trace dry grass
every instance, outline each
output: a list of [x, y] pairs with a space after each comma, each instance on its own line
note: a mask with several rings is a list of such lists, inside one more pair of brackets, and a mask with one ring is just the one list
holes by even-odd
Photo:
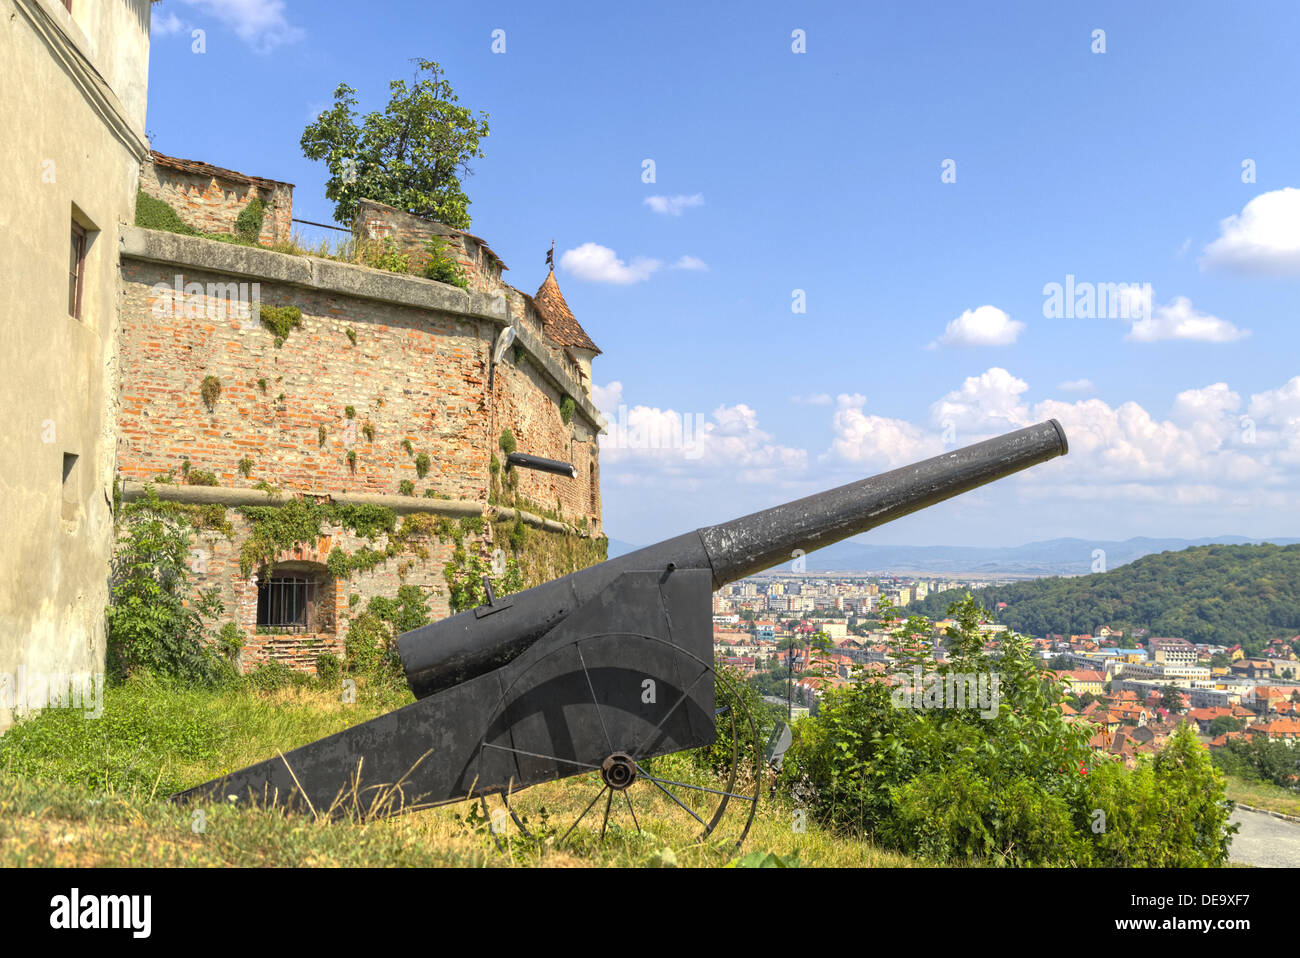
[[1232, 775], [1227, 775], [1227, 797], [1236, 802], [1254, 807], [1290, 815], [1300, 816], [1300, 794], [1269, 783], [1248, 780]]

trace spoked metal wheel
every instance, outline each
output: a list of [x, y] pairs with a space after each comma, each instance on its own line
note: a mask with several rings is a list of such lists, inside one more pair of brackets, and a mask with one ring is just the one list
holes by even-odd
[[[663, 639], [642, 634], [612, 633], [584, 637], [556, 648], [524, 669], [503, 693], [493, 724], [479, 741], [479, 769], [496, 768], [479, 779], [507, 782], [500, 770], [503, 760], [513, 764], [508, 783], [479, 798], [499, 844], [516, 834], [572, 847], [589, 846], [620, 835], [742, 845], [755, 816], [765, 770], [754, 718], [732, 684], [698, 656]], [[627, 642], [656, 643], [653, 670], [627, 668]], [[644, 665], [647, 649], [641, 645], [636, 659]]]

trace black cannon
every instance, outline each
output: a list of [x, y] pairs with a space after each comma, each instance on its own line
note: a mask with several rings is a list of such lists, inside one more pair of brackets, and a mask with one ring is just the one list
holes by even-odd
[[[693, 817], [706, 836], [714, 832], [731, 802], [740, 808], [740, 841], [752, 821], [762, 782], [761, 747], [745, 750], [755, 767], [739, 769], [741, 739], [753, 741], [757, 732], [726, 679], [714, 672], [711, 596], [717, 588], [1068, 452], [1061, 425], [1051, 420], [908, 466], [674, 538], [507, 597], [488, 596], [487, 604], [406, 633], [397, 646], [416, 703], [179, 794], [175, 799], [266, 803], [328, 814], [387, 815], [478, 797], [498, 796], [493, 831], [508, 817], [525, 830], [530, 817], [520, 812], [520, 790], [567, 776], [589, 775], [594, 794], [564, 837], [604, 798], [602, 836], [613, 811], [641, 829], [631, 791], [634, 784], [662, 807]], [[715, 744], [720, 718], [735, 762], [718, 782], [684, 781], [661, 756]]]

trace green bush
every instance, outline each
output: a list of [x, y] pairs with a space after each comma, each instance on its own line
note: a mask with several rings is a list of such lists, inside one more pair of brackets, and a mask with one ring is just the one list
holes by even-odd
[[516, 440], [511, 430], [506, 429], [502, 431], [499, 441], [500, 448], [507, 456], [516, 451]]
[[280, 307], [261, 305], [259, 315], [262, 325], [275, 334], [278, 341], [282, 341], [288, 338], [291, 330], [302, 325], [301, 310], [295, 306], [284, 306]]
[[430, 468], [431, 462], [430, 457], [425, 453], [421, 453], [415, 457], [415, 466], [418, 478], [423, 479], [427, 474]]
[[316, 660], [317, 677], [322, 684], [329, 686], [337, 685], [341, 680], [342, 663], [337, 657], [330, 653], [321, 653]]
[[[995, 714], [976, 709], [900, 707], [884, 683], [866, 682], [827, 692], [815, 717], [801, 722], [781, 774], [786, 789], [800, 789], [812, 815], [829, 828], [873, 836], [878, 843], [936, 862], [960, 863], [971, 858], [1017, 864], [1148, 866], [1174, 867], [1223, 863], [1229, 833], [1223, 784], [1194, 736], [1184, 726], [1154, 758], [1144, 758], [1136, 771], [1096, 757], [1088, 746], [1089, 725], [1066, 723], [1059, 710], [1060, 686], [1043, 677], [1023, 636], [1003, 634], [999, 659], [986, 656], [979, 624], [986, 616], [968, 596], [948, 609], [957, 622], [947, 633], [947, 666], [929, 661], [929, 621], [913, 615], [894, 636], [904, 666], [924, 663], [924, 672], [998, 674], [1000, 700]], [[1105, 830], [1094, 830], [1098, 809], [1104, 814]]]
[[221, 677], [223, 665], [211, 646], [213, 637], [203, 621], [220, 614], [223, 608], [215, 588], [201, 594], [191, 603], [192, 530], [189, 522], [168, 514], [151, 489], [143, 500], [122, 507], [122, 527], [113, 556], [107, 624], [107, 664], [110, 675], [119, 680], [138, 671], [210, 684]]
[[167, 231], [191, 236], [199, 235], [198, 231], [184, 223], [177, 212], [166, 202], [151, 196], [142, 190], [137, 193], [135, 216], [135, 225], [143, 228]]
[[569, 424], [575, 411], [575, 402], [571, 397], [565, 396], [560, 405], [560, 414], [562, 421], [565, 425]]
[[429, 256], [421, 271], [423, 277], [468, 290], [468, 281], [459, 263], [447, 255], [445, 242], [436, 237], [431, 237], [426, 246]]
[[352, 617], [345, 643], [344, 666], [348, 672], [383, 679], [399, 681], [403, 673], [400, 661], [396, 651], [396, 638], [403, 633], [427, 624], [431, 618], [425, 594], [415, 585], [404, 585], [399, 588], [396, 598], [372, 597], [363, 613]]
[[414, 496], [414, 483], [410, 480], [401, 480], [399, 483], [399, 494], [405, 496]]
[[260, 199], [254, 197], [241, 211], [236, 219], [235, 226], [235, 232], [237, 236], [249, 243], [256, 243], [262, 229], [264, 218], [264, 205]]

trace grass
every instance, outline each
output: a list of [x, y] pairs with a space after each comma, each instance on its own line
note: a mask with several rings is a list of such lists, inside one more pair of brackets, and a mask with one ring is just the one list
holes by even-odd
[[1254, 807], [1296, 816], [1300, 816], [1300, 793], [1269, 783], [1249, 780], [1233, 775], [1226, 775], [1227, 787], [1227, 797], [1236, 802]]
[[[0, 866], [473, 866], [645, 867], [755, 864], [773, 852], [780, 863], [825, 866], [916, 866], [915, 860], [823, 831], [809, 820], [802, 832], [788, 799], [763, 800], [740, 856], [733, 844], [743, 817], [734, 806], [709, 840], [699, 842], [699, 825], [645, 781], [631, 786], [641, 832], [622, 808], [612, 805], [605, 842], [597, 841], [604, 798], [565, 843], [563, 833], [601, 787], [588, 775], [538, 786], [515, 796], [513, 804], [530, 829], [522, 833], [493, 797], [485, 815], [476, 801], [386, 819], [333, 823], [278, 811], [219, 806], [198, 809], [173, 805], [167, 795], [358, 723], [412, 701], [406, 690], [359, 683], [355, 704], [345, 704], [339, 691], [313, 682], [258, 688], [256, 680], [217, 690], [185, 688], [145, 678], [106, 691], [102, 718], [90, 720], [71, 710], [52, 710], [16, 726], [0, 738]], [[654, 774], [677, 781], [710, 781], [683, 755], [655, 759]], [[702, 813], [712, 796], [678, 789]]]

